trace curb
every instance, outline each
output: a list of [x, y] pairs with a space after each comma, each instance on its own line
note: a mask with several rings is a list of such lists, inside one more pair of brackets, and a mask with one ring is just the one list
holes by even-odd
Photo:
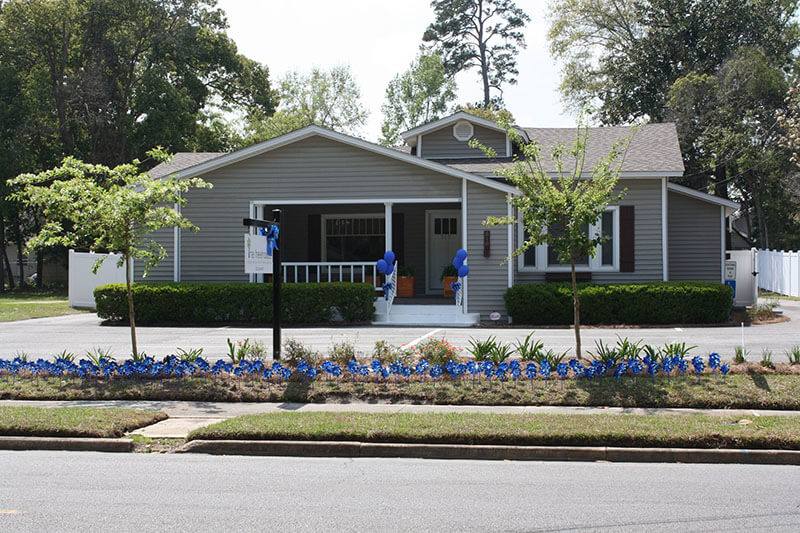
[[81, 438], [47, 437], [5, 436], [0, 436], [0, 450], [13, 450], [17, 451], [40, 450], [81, 451], [116, 452], [132, 452], [134, 448], [134, 440], [123, 438], [116, 439], [112, 438]]
[[175, 453], [201, 453], [217, 455], [249, 455], [266, 456], [411, 458], [538, 461], [596, 461], [619, 462], [687, 463], [765, 464], [782, 465], [800, 465], [800, 451], [786, 450], [708, 449], [682, 448], [640, 448], [606, 447], [479, 445], [378, 443], [347, 441], [262, 441], [224, 440], [195, 440], [182, 445]]

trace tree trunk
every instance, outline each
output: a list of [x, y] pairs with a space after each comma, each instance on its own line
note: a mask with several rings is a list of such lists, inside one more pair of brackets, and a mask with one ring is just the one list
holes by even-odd
[[484, 23], [482, 7], [482, 0], [478, 0], [478, 10], [477, 14], [478, 20], [478, 42], [480, 58], [480, 66], [484, 97], [484, 108], [488, 108], [490, 101], [490, 90], [488, 76], [488, 64], [486, 56], [486, 44], [483, 39], [484, 29]]
[[727, 171], [726, 166], [723, 164], [715, 167], [714, 181], [715, 185], [715, 196], [722, 198], [728, 199], [728, 192]]
[[576, 344], [576, 356], [579, 360], [582, 358], [581, 351], [580, 323], [580, 305], [577, 284], [575, 264], [574, 256], [570, 255], [571, 275], [573, 295], [574, 313], [574, 325]]
[[16, 223], [16, 243], [18, 255], [18, 270], [19, 288], [22, 289], [25, 287], [25, 283], [24, 268], [23, 259], [24, 245], [22, 237], [21, 229], [18, 220]]
[[[1, 216], [0, 218], [0, 271], [7, 274], [9, 289], [14, 289], [15, 285], [14, 278], [9, 259], [8, 259], [6, 246], [7, 242], [5, 239], [4, 224]], [[4, 278], [0, 273], [0, 281]]]
[[36, 255], [36, 284], [37, 288], [41, 288], [43, 285], [43, 261], [44, 263], [43, 251], [39, 250]]
[[126, 273], [126, 281], [128, 305], [129, 317], [129, 322], [131, 333], [132, 353], [134, 359], [137, 359], [139, 355], [136, 338], [135, 322], [134, 305], [131, 287], [131, 264], [129, 252], [124, 254]]
[[0, 292], [5, 292], [5, 262], [4, 260], [6, 244], [5, 237], [5, 226], [3, 217], [1, 212], [0, 215]]

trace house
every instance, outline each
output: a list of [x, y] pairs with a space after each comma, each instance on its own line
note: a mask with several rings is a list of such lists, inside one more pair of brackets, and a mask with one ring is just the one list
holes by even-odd
[[[404, 149], [388, 148], [313, 125], [232, 153], [178, 153], [171, 163], [158, 165], [150, 173], [155, 178], [172, 174], [201, 177], [213, 184], [213, 189], [191, 190], [183, 213], [201, 229], [198, 233], [163, 229], [154, 236], [169, 251], [169, 258], [149, 274], [151, 280], [200, 281], [261, 281], [262, 276], [244, 274], [242, 218], [270, 218], [271, 209], [282, 209], [281, 246], [284, 281], [293, 282], [325, 280], [370, 281], [380, 286], [372, 266], [387, 248], [395, 252], [399, 264], [415, 268], [417, 295], [443, 295], [441, 274], [459, 248], [467, 249], [470, 273], [464, 282], [462, 314], [450, 300], [437, 301], [441, 306], [403, 306], [403, 299], [396, 300], [389, 318], [378, 301], [378, 322], [450, 324], [474, 323], [497, 311], [506, 320], [502, 294], [513, 284], [563, 280], [568, 270], [544, 245], [510, 261], [504, 261], [523, 236], [520, 228], [508, 226], [486, 227], [481, 223], [489, 216], [511, 214], [506, 198], [517, 190], [494, 175], [494, 169], [513, 160], [515, 148], [505, 131], [489, 120], [460, 112], [403, 133]], [[636, 282], [660, 280], [723, 280], [725, 219], [738, 205], [670, 182], [685, 171], [674, 124], [643, 125], [633, 136], [622, 164], [619, 190], [626, 190], [622, 201], [610, 207], [592, 231], [604, 231], [609, 238], [595, 257], [584, 259], [579, 266], [581, 279], [597, 282]], [[584, 168], [590, 169], [618, 138], [631, 134], [628, 127], [590, 128]], [[539, 141], [545, 148], [574, 141], [575, 129], [518, 128], [524, 141]], [[491, 160], [468, 144], [474, 138], [493, 148], [499, 156]], [[543, 157], [542, 165], [555, 176], [553, 162]]]

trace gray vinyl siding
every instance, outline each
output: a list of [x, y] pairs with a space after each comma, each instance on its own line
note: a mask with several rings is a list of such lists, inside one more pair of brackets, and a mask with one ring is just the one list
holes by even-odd
[[[453, 135], [453, 124], [422, 136], [422, 157], [426, 159], [451, 158], [486, 157], [482, 150], [469, 148], [469, 141], [459, 141]], [[485, 145], [494, 149], [501, 158], [506, 156], [506, 133], [497, 131], [474, 124], [473, 137]]]
[[668, 250], [669, 256], [668, 267], [670, 280], [694, 280], [719, 282], [721, 278], [721, 221], [720, 206], [685, 196], [671, 191], [668, 195]]
[[149, 238], [158, 243], [166, 250], [167, 254], [157, 267], [151, 268], [146, 278], [142, 278], [144, 267], [144, 261], [139, 259], [134, 261], [134, 281], [173, 281], [174, 263], [174, 228], [163, 228], [152, 233]]
[[[604, 283], [659, 281], [663, 279], [662, 244], [662, 184], [661, 179], [629, 179], [620, 181], [616, 190], [617, 194], [625, 189], [624, 197], [618, 205], [634, 205], [634, 226], [635, 272], [592, 272], [592, 281]], [[517, 272], [517, 259], [515, 259], [515, 283], [545, 282], [545, 272]], [[516, 244], [517, 232], [515, 228], [514, 237]]]
[[[245, 281], [249, 278], [244, 272], [242, 245], [242, 218], [249, 216], [249, 201], [316, 200], [419, 198], [461, 198], [461, 180], [327, 139], [311, 137], [208, 173], [202, 177], [215, 187], [210, 190], [192, 190], [185, 195], [187, 203], [182, 213], [201, 229], [195, 233], [183, 232], [181, 239], [181, 280], [186, 281]], [[377, 204], [378, 210], [382, 212], [383, 204]], [[306, 237], [301, 236], [303, 248]]]
[[[508, 255], [507, 226], [484, 227], [481, 222], [489, 216], [503, 216], [507, 214], [507, 205], [505, 193], [469, 182], [467, 188], [467, 208], [469, 215], [467, 223], [467, 239], [468, 263], [470, 270], [468, 278], [468, 312], [480, 312], [482, 320], [488, 320], [488, 314], [495, 310], [506, 316], [503, 297], [508, 287], [508, 266], [502, 262]], [[483, 255], [484, 231], [490, 231], [490, 254], [488, 258]]]

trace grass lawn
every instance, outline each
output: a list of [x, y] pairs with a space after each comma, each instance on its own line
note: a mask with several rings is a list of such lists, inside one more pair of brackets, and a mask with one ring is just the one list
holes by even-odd
[[758, 296], [761, 300], [761, 298], [769, 300], [770, 299], [774, 299], [779, 300], [783, 299], [785, 300], [800, 301], [800, 297], [790, 296], [759, 289]]
[[475, 405], [560, 405], [583, 406], [739, 408], [800, 410], [800, 375], [784, 374], [730, 374], [726, 378], [703, 375], [699, 381], [691, 375], [685, 379], [657, 377], [654, 385], [647, 377], [616, 379], [608, 377], [601, 380], [569, 379], [563, 384], [555, 378], [547, 384], [537, 379], [533, 386], [526, 380], [501, 384], [467, 380], [460, 382], [441, 381], [437, 383], [411, 381], [406, 384], [318, 380], [312, 388], [304, 381], [268, 385], [266, 381], [198, 377], [151, 380], [89, 378], [28, 378], [0, 377], [0, 399], [53, 399], [57, 400], [130, 399], [204, 401], [341, 402], [356, 401]]
[[166, 414], [162, 412], [139, 411], [126, 409], [109, 409], [74, 407], [53, 408], [17, 406], [13, 407], [0, 407], [0, 436], [47, 436], [70, 437], [105, 437], [109, 438], [120, 437], [127, 432], [140, 427], [146, 426], [167, 418]]
[[518, 415], [471, 413], [446, 414], [434, 413], [406, 413], [384, 414], [360, 413], [273, 413], [238, 417], [190, 432], [189, 440], [237, 439], [242, 440], [306, 440], [470, 444], [603, 446], [797, 449], [800, 445], [800, 417], [754, 417], [741, 423], [738, 418], [694, 415], [645, 416], [639, 415]]
[[67, 296], [63, 294], [28, 292], [24, 293], [10, 292], [0, 293], [0, 322], [4, 322], [81, 313], [86, 311], [69, 307]]

